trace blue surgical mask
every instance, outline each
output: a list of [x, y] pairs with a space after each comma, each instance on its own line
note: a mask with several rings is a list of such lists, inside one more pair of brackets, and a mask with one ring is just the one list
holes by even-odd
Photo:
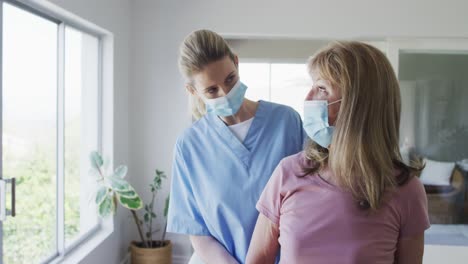
[[329, 125], [328, 120], [328, 105], [334, 104], [341, 101], [340, 99], [329, 104], [326, 100], [313, 100], [304, 102], [304, 119], [303, 126], [305, 131], [310, 138], [315, 142], [324, 148], [328, 148], [330, 144], [333, 136], [334, 127]]
[[226, 96], [216, 98], [212, 99], [209, 99], [200, 94], [201, 99], [204, 101], [208, 113], [213, 113], [219, 116], [231, 116], [237, 113], [243, 103], [244, 97], [247, 87], [239, 80], [233, 87]]

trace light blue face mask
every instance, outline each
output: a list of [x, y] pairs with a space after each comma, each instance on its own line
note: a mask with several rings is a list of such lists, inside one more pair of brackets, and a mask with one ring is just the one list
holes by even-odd
[[200, 94], [201, 99], [204, 101], [208, 113], [213, 113], [219, 116], [231, 116], [237, 113], [241, 106], [243, 102], [245, 93], [247, 88], [248, 87], [238, 80], [238, 81], [229, 92], [226, 96], [216, 98], [212, 99], [209, 99]]
[[341, 99], [328, 104], [327, 100], [313, 100], [304, 102], [304, 119], [303, 126], [305, 131], [310, 138], [315, 142], [324, 148], [328, 148], [331, 142], [334, 130], [334, 126], [329, 126], [328, 119], [328, 106], [336, 103], [341, 101]]

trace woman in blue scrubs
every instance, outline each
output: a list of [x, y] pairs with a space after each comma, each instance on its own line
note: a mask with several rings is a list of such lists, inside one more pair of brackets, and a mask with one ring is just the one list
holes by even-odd
[[167, 231], [189, 235], [195, 253], [189, 263], [244, 263], [251, 237], [258, 215], [255, 205], [272, 172], [282, 158], [302, 151], [304, 136], [300, 115], [290, 107], [263, 101], [255, 102], [244, 98], [247, 86], [240, 81], [238, 70], [238, 58], [231, 50], [224, 39], [214, 32], [207, 30], [200, 30], [189, 34], [181, 45], [179, 63], [180, 69], [187, 81], [186, 88], [190, 94], [192, 101], [193, 114], [197, 121], [180, 135], [175, 145]]

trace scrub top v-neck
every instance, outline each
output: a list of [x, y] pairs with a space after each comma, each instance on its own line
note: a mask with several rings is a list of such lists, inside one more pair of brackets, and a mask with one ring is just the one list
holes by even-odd
[[245, 139], [253, 121], [254, 117], [240, 123], [228, 126], [230, 130], [239, 140], [239, 141], [244, 142], [244, 138]]
[[302, 150], [305, 135], [299, 114], [289, 107], [264, 101], [260, 101], [251, 125], [243, 142], [239, 140], [219, 117], [213, 114], [207, 114], [196, 122], [179, 137], [175, 146], [170, 200], [167, 231], [191, 235], [209, 235], [218, 240], [240, 263], [244, 263], [248, 247], [258, 214], [255, 205], [273, 171], [282, 158], [296, 153]]

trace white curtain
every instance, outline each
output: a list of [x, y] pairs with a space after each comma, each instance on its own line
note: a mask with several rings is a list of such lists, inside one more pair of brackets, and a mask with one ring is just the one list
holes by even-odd
[[457, 161], [468, 157], [468, 81], [454, 80], [417, 80], [415, 81], [404, 81], [400, 82], [402, 94], [402, 108], [401, 137], [403, 141], [406, 138], [415, 149], [416, 153], [420, 154], [431, 159], [442, 161]]

